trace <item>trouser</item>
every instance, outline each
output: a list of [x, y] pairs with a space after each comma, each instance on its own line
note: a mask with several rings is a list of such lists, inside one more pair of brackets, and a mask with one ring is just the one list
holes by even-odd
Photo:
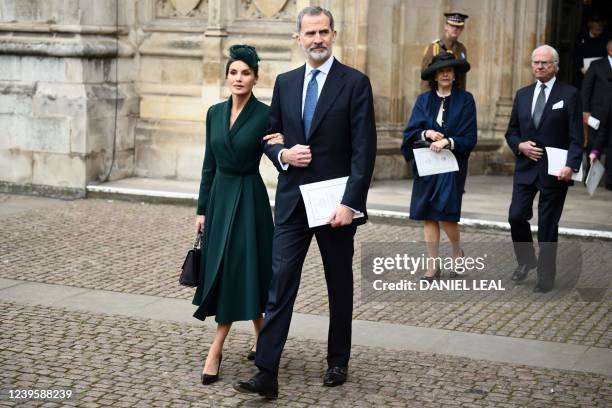
[[[514, 184], [508, 220], [510, 224], [513, 244], [516, 258], [519, 265], [537, 266], [538, 276], [538, 286], [548, 289], [553, 287], [556, 273], [556, 261], [558, 234], [558, 226], [567, 192], [568, 185], [556, 187], [542, 187], [539, 181], [531, 184]], [[540, 252], [540, 257], [536, 258], [529, 221], [533, 215], [532, 207], [535, 196], [539, 191], [538, 210], [538, 241]]]
[[313, 234], [317, 241], [322, 259], [327, 286], [330, 315], [328, 334], [328, 346], [327, 361], [329, 366], [347, 366], [350, 357], [353, 298], [353, 285], [352, 262], [354, 250], [353, 244], [356, 226], [352, 225], [336, 228], [328, 225], [309, 229], [303, 203], [301, 201], [288, 221], [275, 227], [273, 242], [272, 267], [273, 272], [269, 290], [264, 323], [258, 339], [255, 364], [260, 368], [276, 375], [278, 371], [281, 355], [287, 338], [295, 300], [298, 292], [302, 268]]

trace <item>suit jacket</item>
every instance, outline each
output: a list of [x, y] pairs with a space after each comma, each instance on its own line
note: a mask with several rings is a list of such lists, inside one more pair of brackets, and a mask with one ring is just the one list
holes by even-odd
[[612, 92], [612, 68], [607, 56], [604, 58], [593, 62], [586, 73], [582, 85], [582, 100], [584, 112], [589, 112], [600, 121], [607, 112], [607, 108], [610, 103]]
[[[576, 170], [580, 168], [582, 157], [582, 113], [580, 99], [576, 88], [561, 83], [557, 80], [553, 85], [538, 127], [536, 128], [532, 119], [531, 109], [536, 83], [518, 90], [515, 97], [511, 116], [505, 137], [509, 146], [516, 156], [514, 182], [520, 184], [533, 184], [538, 178], [544, 187], [556, 187], [567, 185], [567, 182], [560, 181], [554, 176], [548, 175], [548, 164], [545, 150], [543, 157], [536, 162], [531, 160], [519, 152], [518, 144], [528, 140], [534, 141], [539, 148], [554, 147], [568, 150], [566, 165]], [[564, 103], [561, 108], [553, 109], [553, 105], [560, 103]]]
[[[304, 134], [302, 115], [302, 99], [305, 70], [305, 65], [278, 76], [275, 83], [270, 111], [270, 126], [268, 133], [282, 133], [284, 137], [284, 145], [264, 145], [264, 151], [277, 168], [279, 173], [275, 202], [275, 224], [285, 223], [302, 197], [298, 185], [348, 176], [347, 186], [341, 203], [353, 209], [366, 213], [366, 205], [367, 195], [373, 171], [376, 152], [376, 129], [371, 86], [368, 77], [356, 70], [334, 60], [318, 100], [310, 130], [308, 143]], [[310, 145], [312, 159], [308, 167], [303, 168], [290, 166], [285, 172], [278, 163], [278, 154], [282, 148], [290, 148], [297, 144]], [[366, 217], [355, 219], [354, 224], [361, 224], [366, 221]]]
[[593, 149], [597, 149], [600, 153], [607, 152], [608, 155], [612, 154], [612, 150], [610, 148], [610, 143], [612, 140], [612, 102], [608, 106], [608, 110], [606, 114], [602, 116], [600, 126], [598, 130], [597, 135], [593, 143]]

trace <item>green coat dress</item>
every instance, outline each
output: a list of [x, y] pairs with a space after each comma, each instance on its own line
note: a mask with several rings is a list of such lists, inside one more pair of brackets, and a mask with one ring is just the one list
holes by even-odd
[[204, 244], [202, 252], [200, 284], [197, 288], [192, 303], [198, 307], [193, 316], [201, 320], [214, 315], [216, 322], [221, 323], [256, 319], [264, 312], [271, 275], [271, 260], [273, 225], [272, 216], [266, 189], [259, 172], [259, 164], [263, 151], [261, 141], [268, 127], [269, 107], [251, 95], [231, 128], [229, 126], [232, 99], [212, 106], [208, 111], [206, 121], [206, 146], [198, 202], [197, 215], [205, 215]]

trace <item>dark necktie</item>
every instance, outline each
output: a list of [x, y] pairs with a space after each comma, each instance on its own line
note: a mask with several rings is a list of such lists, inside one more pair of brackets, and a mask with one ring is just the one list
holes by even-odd
[[533, 122], [536, 128], [539, 126], [542, 116], [546, 102], [545, 92], [546, 86], [545, 84], [541, 84], [541, 89], [536, 101], [536, 102], [532, 117], [533, 118]]
[[304, 133], [307, 142], [309, 138], [309, 133], [317, 102], [318, 98], [318, 85], [316, 77], [321, 71], [317, 69], [312, 70], [312, 75], [307, 87], [306, 95], [304, 103], [303, 118]]

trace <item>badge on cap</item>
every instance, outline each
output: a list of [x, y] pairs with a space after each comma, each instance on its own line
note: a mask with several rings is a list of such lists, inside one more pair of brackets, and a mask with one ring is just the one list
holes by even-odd
[[443, 15], [447, 18], [446, 19], [447, 24], [458, 27], [463, 27], [465, 23], [465, 21], [469, 16], [465, 14], [454, 12], [450, 13], [446, 13]]

